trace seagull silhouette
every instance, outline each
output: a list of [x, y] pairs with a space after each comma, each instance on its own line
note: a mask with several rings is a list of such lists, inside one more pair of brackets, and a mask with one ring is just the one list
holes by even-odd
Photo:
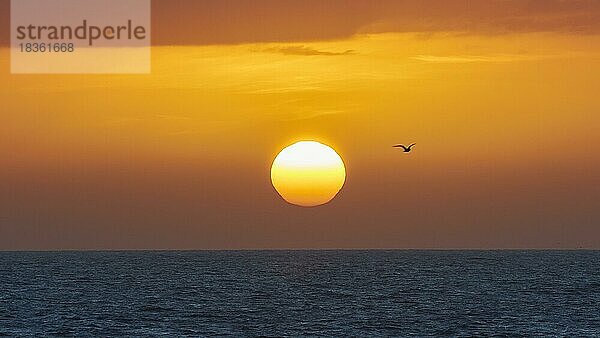
[[403, 150], [403, 152], [407, 153], [411, 151], [413, 146], [417, 143], [413, 143], [408, 146], [408, 147], [401, 144], [395, 145], [392, 147], [398, 148], [402, 148]]

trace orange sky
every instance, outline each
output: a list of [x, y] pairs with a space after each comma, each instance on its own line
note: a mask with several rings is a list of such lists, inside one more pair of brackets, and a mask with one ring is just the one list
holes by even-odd
[[[9, 49], [0, 47], [0, 249], [283, 248], [355, 248], [372, 247], [427, 248], [600, 247], [600, 99], [600, 1], [326, 1], [231, 1], [153, 1], [152, 73], [148, 75], [10, 75]], [[269, 169], [274, 156], [285, 146], [302, 139], [313, 139], [333, 146], [344, 159], [348, 174], [344, 188], [330, 205], [307, 209], [284, 204], [270, 184]], [[8, 1], [0, 0], [0, 45], [7, 46]], [[414, 152], [406, 156], [390, 145], [416, 141]]]

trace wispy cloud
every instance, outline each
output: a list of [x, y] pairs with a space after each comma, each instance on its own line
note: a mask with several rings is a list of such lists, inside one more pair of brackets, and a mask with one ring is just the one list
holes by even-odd
[[300, 85], [298, 86], [276, 86], [265, 88], [242, 90], [242, 92], [253, 94], [274, 94], [291, 93], [295, 93], [311, 91], [319, 91], [324, 89], [317, 85]]
[[545, 59], [558, 58], [562, 56], [558, 55], [532, 55], [510, 54], [499, 54], [495, 55], [451, 55], [447, 56], [429, 55], [418, 55], [409, 57], [410, 59], [424, 62], [437, 63], [503, 63], [507, 62], [530, 61]]
[[277, 47], [268, 48], [263, 51], [267, 52], [278, 53], [286, 55], [292, 55], [315, 56], [336, 56], [356, 54], [355, 50], [347, 50], [339, 52], [325, 51], [319, 50], [301, 45], [297, 46]]
[[308, 112], [303, 112], [295, 114], [292, 116], [281, 119], [284, 121], [291, 121], [306, 120], [328, 116], [344, 114], [349, 112], [345, 110], [340, 110], [332, 109], [330, 110], [319, 110]]

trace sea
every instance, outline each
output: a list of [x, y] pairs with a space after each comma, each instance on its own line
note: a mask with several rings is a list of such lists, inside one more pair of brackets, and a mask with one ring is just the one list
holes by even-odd
[[421, 337], [432, 336], [455, 337], [600, 337], [600, 251], [499, 250], [495, 251], [433, 250], [276, 250], [272, 251], [206, 251], [0, 252], [0, 336], [15, 337], [198, 337], [222, 336], [243, 337]]

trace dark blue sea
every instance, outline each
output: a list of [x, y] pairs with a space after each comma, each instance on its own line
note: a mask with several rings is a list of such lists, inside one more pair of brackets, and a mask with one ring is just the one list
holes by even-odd
[[118, 337], [197, 336], [468, 336], [600, 336], [600, 251], [380, 251], [205, 251], [129, 252], [0, 252], [0, 336]]

